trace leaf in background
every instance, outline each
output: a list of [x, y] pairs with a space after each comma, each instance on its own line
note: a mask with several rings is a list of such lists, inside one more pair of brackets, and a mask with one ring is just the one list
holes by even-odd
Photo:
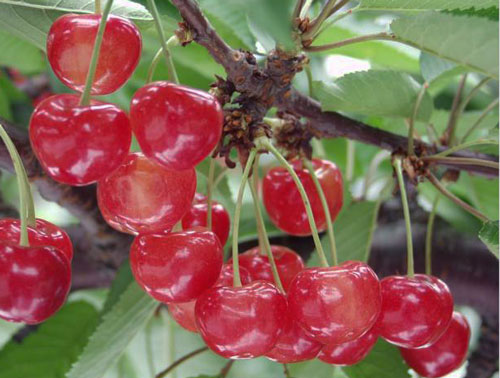
[[497, 219], [496, 221], [492, 221], [485, 223], [479, 232], [479, 237], [492, 253], [498, 258], [499, 256], [499, 222]]
[[42, 54], [38, 48], [27, 42], [13, 35], [2, 30], [0, 30], [0, 51], [2, 52], [0, 55], [0, 65], [14, 68], [20, 71], [21, 73], [26, 74], [41, 73], [46, 67]]
[[437, 10], [450, 9], [463, 9], [470, 8], [472, 4], [477, 9], [484, 8], [488, 8], [493, 6], [497, 7], [499, 3], [495, 0], [431, 0], [361, 0], [361, 9], [393, 10], [420, 10], [433, 9]]
[[352, 366], [342, 368], [345, 374], [350, 378], [410, 378], [409, 369], [407, 365], [404, 362], [397, 348], [383, 340], [379, 339], [372, 351], [362, 362]]
[[[94, 1], [85, 2], [77, 0], [0, 0], [0, 28], [12, 34], [33, 44], [39, 48], [45, 51], [46, 36], [54, 20], [65, 13], [94, 13]], [[148, 11], [141, 5], [129, 0], [117, 0], [113, 2], [112, 13], [130, 19], [136, 23], [138, 27], [144, 28], [149, 27], [152, 23], [152, 18]]]
[[391, 28], [398, 39], [422, 50], [486, 74], [493, 77], [498, 78], [499, 52], [499, 43], [498, 36], [499, 28], [498, 23], [484, 18], [475, 17], [459, 16], [431, 11], [418, 14], [414, 16], [404, 16], [392, 22]]
[[11, 104], [9, 99], [4, 91], [0, 90], [0, 117], [12, 122], [13, 120], [13, 116], [11, 110]]
[[489, 218], [494, 220], [499, 219], [499, 179], [486, 179], [481, 177], [468, 174], [462, 174], [466, 180], [468, 180], [470, 189], [469, 193], [469, 197], [473, 205]]
[[40, 326], [37, 330], [26, 337], [21, 344], [12, 341], [8, 343], [0, 353], [0, 378], [6, 378], [30, 377], [45, 378], [62, 377], [76, 359], [83, 348], [98, 319], [98, 311], [88, 303], [80, 301], [67, 304], [55, 315]]
[[[365, 115], [371, 115], [409, 118], [413, 112], [414, 104], [421, 87], [409, 74], [393, 71], [385, 71], [371, 70], [348, 74], [336, 80], [331, 84], [320, 81], [314, 81], [313, 85], [315, 97], [321, 102], [322, 110], [329, 111], [340, 111], [358, 113]], [[423, 120], [428, 120], [433, 110], [433, 104], [430, 96], [425, 93], [416, 119]]]
[[122, 264], [115, 276], [112, 283], [102, 309], [101, 316], [111, 310], [114, 306], [119, 300], [122, 295], [127, 289], [134, 280], [128, 258]]
[[426, 82], [431, 83], [436, 80], [445, 76], [451, 78], [465, 71], [465, 68], [458, 66], [454, 63], [447, 60], [442, 59], [434, 55], [424, 52], [420, 53], [420, 71]]
[[498, 2], [494, 5], [489, 8], [484, 8], [480, 9], [475, 7], [473, 7], [466, 9], [455, 9], [447, 12], [457, 15], [466, 15], [471, 16], [482, 17], [487, 18], [493, 21], [499, 21], [499, 13]]

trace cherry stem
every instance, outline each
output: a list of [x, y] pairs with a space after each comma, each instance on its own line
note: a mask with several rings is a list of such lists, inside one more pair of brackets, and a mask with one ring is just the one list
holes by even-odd
[[263, 248], [267, 256], [270, 263], [273, 276], [276, 285], [281, 292], [285, 293], [272, 252], [272, 250], [266, 230], [257, 192], [258, 172], [258, 160], [256, 157], [253, 170], [253, 181], [250, 185], [251, 192], [255, 209], [256, 219], [258, 232], [261, 236], [263, 244], [260, 248]]
[[353, 178], [354, 169], [355, 151], [355, 146], [354, 141], [350, 140], [347, 140], [346, 162], [346, 178], [347, 182], [351, 182]]
[[407, 247], [407, 274], [410, 278], [414, 276], [414, 268], [413, 247], [412, 238], [411, 221], [407, 196], [406, 192], [404, 179], [402, 169], [402, 162], [400, 158], [396, 158], [393, 162], [393, 165], [395, 169], [399, 185], [404, 215], [406, 229]]
[[425, 248], [425, 272], [428, 276], [432, 274], [432, 242], [435, 218], [440, 197], [438, 193], [433, 202], [432, 208], [428, 220], [426, 233]]
[[[154, 74], [158, 64], [162, 56], [164, 50], [162, 46], [156, 53], [154, 57], [148, 70], [147, 76], [146, 83], [149, 83], [153, 81]], [[178, 36], [174, 35], [168, 39], [167, 44], [167, 45], [169, 49], [169, 60], [170, 58], [170, 47], [176, 46], [180, 43], [179, 42]]]
[[470, 158], [449, 157], [435, 156], [425, 156], [420, 159], [423, 161], [439, 163], [452, 163], [456, 165], [468, 165], [481, 166], [490, 168], [499, 169], [499, 163], [492, 161], [480, 159]]
[[216, 377], [219, 378], [225, 378], [229, 372], [231, 368], [235, 361], [236, 360], [229, 360], [224, 366], [219, 373], [220, 374]]
[[259, 206], [258, 183], [258, 169], [260, 156], [261, 155], [257, 154], [254, 162], [253, 171], [253, 175], [251, 183], [252, 193], [253, 200], [254, 212], [256, 216], [257, 232], [259, 247], [259, 254], [266, 254], [264, 243], [263, 228], [264, 227], [263, 222], [257, 215], [260, 210]]
[[161, 42], [163, 52], [166, 59], [167, 68], [169, 73], [169, 77], [174, 83], [179, 84], [179, 80], [177, 74], [170, 51], [169, 46], [167, 42], [161, 21], [160, 16], [158, 11], [154, 0], [148, 0], [148, 4], [153, 17], [158, 34], [160, 38], [160, 44]]
[[209, 170], [208, 174], [207, 185], [207, 191], [206, 189], [207, 195], [207, 228], [212, 231], [212, 201], [214, 185], [215, 165], [215, 159], [211, 158], [210, 159]]
[[338, 260], [336, 244], [334, 230], [330, 212], [326, 197], [323, 189], [319, 181], [312, 164], [309, 160], [303, 158], [303, 163], [309, 172], [318, 193], [325, 215], [327, 226], [327, 233], [330, 245], [331, 252], [333, 264], [334, 266], [338, 265]]
[[181, 364], [186, 361], [197, 355], [202, 353], [208, 350], [208, 347], [202, 347], [200, 348], [195, 350], [189, 353], [175, 361], [169, 366], [165, 369], [157, 374], [154, 378], [163, 378], [165, 377], [176, 368]]
[[102, 13], [101, 4], [101, 0], [94, 0], [95, 10], [95, 14], [100, 14]]
[[445, 132], [446, 140], [448, 145], [452, 145], [454, 143], [454, 139], [457, 121], [459, 117], [460, 104], [462, 100], [462, 95], [465, 84], [467, 80], [468, 75], [467, 73], [462, 76], [458, 88], [453, 101], [449, 119], [447, 125]]
[[283, 364], [283, 371], [285, 378], [292, 378], [292, 377], [289, 371], [287, 364]]
[[467, 149], [473, 146], [482, 145], [497, 145], [499, 144], [498, 140], [492, 139], [479, 139], [479, 140], [463, 143], [461, 144], [445, 150], [439, 153], [430, 156], [433, 157], [444, 157], [449, 155], [457, 151]]
[[380, 33], [372, 34], [351, 38], [337, 42], [332, 43], [318, 46], [312, 46], [304, 47], [304, 50], [308, 52], [319, 52], [339, 48], [348, 45], [362, 42], [378, 40], [383, 40], [396, 41], [396, 37], [393, 33], [382, 32]]
[[0, 137], [3, 141], [7, 149], [12, 160], [16, 175], [18, 186], [20, 202], [20, 206], [19, 210], [21, 226], [20, 236], [20, 240], [19, 244], [22, 246], [29, 246], [28, 232], [27, 230], [28, 226], [32, 227], [36, 227], [36, 221], [33, 198], [28, 178], [20, 156], [14, 144], [1, 123], [0, 126]]
[[461, 138], [461, 143], [464, 143], [472, 133], [481, 123], [485, 118], [489, 112], [497, 107], [499, 103], [499, 99], [497, 98], [487, 106], [475, 122], [464, 135], [462, 139]]
[[306, 17], [308, 13], [312, 3], [312, 0], [305, 0], [302, 8], [300, 11], [299, 17], [302, 19]]
[[328, 20], [328, 22], [324, 22], [321, 28], [316, 34], [314, 38], [316, 38], [325, 31], [331, 26], [342, 19], [350, 15], [359, 8], [359, 4], [353, 8], [347, 10], [343, 12], [338, 14], [334, 17]]
[[428, 87], [428, 83], [424, 82], [417, 96], [414, 106], [413, 110], [412, 115], [409, 120], [408, 144], [408, 155], [412, 156], [415, 155], [414, 146], [414, 127], [418, 112], [426, 90]]
[[313, 20], [311, 22], [307, 31], [303, 35], [303, 40], [313, 38], [316, 34], [324, 21], [328, 18], [335, 6], [337, 0], [328, 0], [321, 10], [318, 16]]
[[243, 173], [240, 184], [237, 197], [233, 222], [232, 248], [233, 268], [233, 285], [236, 287], [242, 287], [240, 276], [239, 266], [238, 243], [238, 238], [240, 218], [243, 196], [250, 171], [257, 152], [257, 149], [252, 149], [249, 154]]
[[106, 25], [107, 20], [112, 6], [113, 0], [108, 0], [104, 8], [99, 25], [93, 49], [90, 63], [86, 78], [85, 87], [80, 99], [80, 106], [88, 106], [90, 102], [91, 93], [96, 71], [101, 47]]
[[390, 151], [381, 150], [373, 157], [368, 168], [364, 181], [362, 197], [360, 198], [366, 199], [370, 186], [379, 167], [382, 162], [386, 159], [390, 157]]
[[311, 230], [312, 235], [319, 258], [322, 266], [327, 267], [329, 266], [319, 237], [317, 228], [310, 203], [304, 188], [299, 178], [294, 170], [287, 161], [276, 148], [272, 145], [268, 139], [264, 139], [259, 141], [262, 147], [266, 149], [273, 154], [280, 163], [288, 172], [291, 176], [300, 194], [304, 204], [308, 218], [309, 223]]
[[300, 13], [302, 8], [304, 4], [304, 0], [297, 0], [295, 5], [294, 10], [292, 14], [292, 23], [296, 18], [300, 17]]
[[181, 220], [175, 224], [172, 229], [171, 232], [181, 232], [183, 229], [182, 224], [182, 220]]

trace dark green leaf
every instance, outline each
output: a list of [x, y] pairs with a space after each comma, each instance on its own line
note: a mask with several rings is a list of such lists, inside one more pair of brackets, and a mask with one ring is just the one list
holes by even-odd
[[498, 258], [499, 256], [499, 222], [497, 219], [496, 221], [492, 221], [485, 223], [479, 232], [479, 237], [492, 253]]
[[113, 281], [102, 310], [101, 315], [106, 314], [118, 301], [122, 295], [127, 289], [134, 280], [128, 258], [122, 265], [118, 271]]
[[449, 12], [456, 15], [466, 15], [471, 16], [482, 17], [487, 18], [493, 21], [499, 21], [499, 13], [498, 4], [495, 0], [495, 5], [488, 8], [478, 9], [480, 8], [473, 7], [466, 9], [455, 9]]
[[493, 6], [498, 6], [498, 2], [495, 0], [474, 0], [472, 3], [471, 0], [361, 0], [361, 8], [367, 9], [388, 10], [426, 10], [430, 9], [434, 10], [453, 9], [462, 9], [469, 8], [473, 4], [477, 9], [482, 8], [487, 8]]

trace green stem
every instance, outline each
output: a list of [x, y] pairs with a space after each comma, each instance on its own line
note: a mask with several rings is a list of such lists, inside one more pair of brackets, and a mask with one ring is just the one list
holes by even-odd
[[340, 20], [354, 13], [359, 8], [359, 4], [353, 8], [349, 9], [344, 12], [338, 14], [334, 17], [330, 19], [326, 22], [324, 22], [321, 28], [315, 36], [316, 39], [318, 37], [331, 26]]
[[283, 371], [285, 378], [292, 378], [292, 377], [289, 371], [287, 364], [283, 364]]
[[330, 245], [331, 249], [332, 261], [334, 266], [338, 265], [338, 260], [336, 244], [332, 220], [325, 194], [316, 174], [313, 166], [311, 162], [307, 159], [303, 159], [303, 163], [306, 168], [309, 172], [320, 198], [321, 203], [324, 211], [327, 225], [327, 232]]
[[256, 155], [253, 168], [253, 175], [251, 183], [253, 202], [255, 217], [256, 215], [257, 232], [259, 247], [259, 254], [265, 254], [266, 252], [264, 241], [264, 236], [265, 228], [263, 224], [257, 214], [260, 212], [258, 190], [258, 170], [260, 155]]
[[[158, 64], [162, 56], [163, 50], [164, 52], [163, 47], [160, 47], [156, 53], [152, 61], [148, 70], [146, 82], [149, 83], [153, 81], [154, 74]], [[170, 58], [170, 47], [176, 46], [179, 44], [179, 40], [177, 36], [173, 34], [173, 36], [169, 38], [167, 42], [167, 46], [169, 49], [169, 60]]]
[[390, 152], [383, 150], [381, 150], [374, 156], [370, 164], [364, 180], [363, 191], [362, 198], [366, 199], [368, 192], [370, 186], [380, 164], [386, 159], [390, 157]]
[[396, 158], [393, 163], [396, 173], [400, 189], [401, 199], [402, 202], [405, 221], [407, 242], [407, 274], [410, 278], [414, 276], [414, 268], [413, 247], [412, 238], [411, 221], [408, 202], [402, 169], [402, 162], [400, 158]]
[[113, 0], [108, 0], [104, 8], [99, 25], [96, 37], [94, 44], [90, 62], [89, 67], [86, 78], [85, 87], [80, 99], [80, 106], [89, 106], [91, 93], [96, 71], [102, 42], [107, 20], [112, 6]]
[[238, 238], [240, 218], [243, 196], [250, 171], [257, 152], [257, 149], [252, 149], [249, 154], [243, 173], [240, 184], [237, 197], [233, 222], [232, 248], [233, 268], [233, 285], [236, 287], [242, 287], [240, 276], [239, 266], [238, 243]]
[[263, 121], [270, 126], [273, 131], [281, 127], [287, 122], [283, 120], [284, 119], [269, 117], [265, 117], [264, 116]]
[[488, 83], [492, 79], [489, 77], [487, 77], [482, 80], [471, 90], [467, 96], [461, 103], [457, 111], [457, 118], [461, 117], [460, 116], [464, 111], [467, 106], [474, 97], [484, 85]]
[[384, 32], [379, 33], [367, 35], [351, 38], [337, 42], [332, 43], [318, 46], [309, 46], [304, 48], [305, 51], [312, 52], [319, 52], [328, 50], [342, 47], [348, 45], [362, 42], [378, 40], [384, 40], [395, 41], [396, 39], [395, 35], [390, 33]]
[[499, 99], [497, 98], [491, 103], [486, 107], [477, 120], [464, 135], [460, 143], [464, 143], [467, 139], [472, 133], [480, 124], [485, 118], [490, 111], [497, 107], [499, 103]]
[[332, 11], [335, 6], [336, 0], [327, 0], [326, 4], [322, 8], [319, 15], [311, 22], [308, 30], [303, 34], [302, 39], [307, 40], [313, 38], [319, 30], [324, 21], [328, 18]]
[[156, 375], [155, 378], [163, 378], [167, 376], [167, 375], [181, 364], [184, 362], [197, 355], [208, 350], [208, 347], [202, 347], [200, 348], [195, 350], [182, 357], [175, 361], [169, 366], [165, 369]]
[[421, 158], [421, 160], [429, 162], [442, 163], [451, 163], [457, 165], [468, 165], [481, 166], [490, 168], [499, 169], [499, 163], [492, 161], [485, 160], [472, 158], [445, 157], [437, 156], [426, 156]]
[[312, 235], [319, 258], [322, 266], [327, 267], [328, 263], [319, 237], [310, 202], [308, 198], [304, 188], [299, 178], [294, 170], [287, 161], [276, 148], [272, 145], [268, 139], [262, 139], [261, 142], [261, 146], [266, 149], [273, 154], [280, 163], [288, 172], [291, 176], [300, 194], [304, 204], [308, 218], [309, 223], [311, 230]]
[[497, 145], [499, 144], [498, 140], [490, 139], [482, 139], [474, 141], [473, 141], [460, 144], [436, 154], [430, 156], [435, 157], [444, 157], [461, 150], [467, 149], [474, 146], [483, 145]]
[[160, 40], [161, 46], [162, 44], [162, 49], [166, 59], [167, 68], [169, 73], [169, 77], [174, 83], [178, 84], [179, 80], [177, 74], [169, 48], [165, 35], [161, 21], [160, 16], [158, 11], [154, 0], [148, 0], [148, 5], [152, 14], [154, 21]]
[[[278, 271], [274, 258], [269, 240], [265, 227], [264, 220], [259, 202], [259, 198], [257, 193], [257, 189], [255, 184], [258, 179], [258, 174], [257, 172], [258, 166], [254, 163], [253, 176], [257, 177], [256, 181], [255, 177], [250, 186], [253, 202], [255, 207], [256, 219], [258, 231], [262, 238], [263, 246], [265, 252], [271, 265], [271, 269], [275, 283], [279, 290], [283, 293], [285, 293]], [[257, 159], [254, 161], [258, 163]]]
[[347, 182], [351, 182], [353, 178], [354, 171], [355, 151], [355, 146], [354, 141], [350, 140], [347, 140], [346, 162], [346, 180]]
[[310, 64], [307, 64], [304, 68], [306, 74], [308, 85], [308, 93], [311, 98], [313, 95], [313, 78], [311, 69]]
[[456, 126], [459, 115], [460, 104], [462, 100], [462, 95], [468, 75], [467, 73], [462, 76], [457, 91], [455, 95], [450, 113], [450, 115], [445, 133], [447, 142], [448, 145], [452, 145], [454, 141]]
[[229, 372], [231, 368], [235, 361], [236, 360], [229, 360], [224, 366], [219, 373], [220, 374], [216, 377], [219, 378], [225, 378]]
[[212, 200], [214, 185], [215, 163], [215, 159], [211, 158], [210, 159], [209, 170], [208, 174], [207, 187], [206, 193], [207, 191], [207, 228], [212, 231]]
[[415, 155], [414, 146], [414, 126], [420, 106], [424, 96], [425, 92], [428, 87], [428, 85], [425, 81], [417, 96], [413, 110], [412, 116], [409, 120], [409, 124], [408, 145], [408, 153], [410, 156]]
[[229, 171], [227, 167], [225, 166], [224, 166], [221, 171], [216, 178], [215, 178], [213, 187], [216, 188], [218, 185], [222, 180], [228, 172]]
[[292, 22], [296, 20], [295, 19], [299, 17], [300, 15], [301, 10], [304, 4], [304, 0], [296, 0], [296, 2], [293, 13], [292, 14]]
[[432, 274], [432, 240], [434, 225], [435, 218], [440, 197], [438, 193], [433, 202], [432, 209], [429, 215], [427, 226], [425, 245], [425, 272], [428, 276]]
[[312, 3], [312, 0], [305, 0], [305, 2], [300, 12], [299, 18], [303, 19], [306, 17]]

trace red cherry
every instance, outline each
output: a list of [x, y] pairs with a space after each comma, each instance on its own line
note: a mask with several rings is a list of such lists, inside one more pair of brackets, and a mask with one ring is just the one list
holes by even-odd
[[326, 363], [342, 366], [348, 366], [353, 365], [363, 360], [370, 352], [376, 343], [378, 336], [372, 329], [359, 338], [342, 344], [329, 344], [324, 346], [319, 354], [318, 359]]
[[[83, 92], [99, 24], [102, 15], [90, 14], [85, 15], [67, 14], [60, 17], [52, 25], [47, 36], [47, 57], [52, 68], [57, 77], [67, 86], [74, 90]], [[121, 87], [129, 79], [137, 65], [141, 54], [141, 36], [136, 26], [130, 21], [121, 17], [110, 15], [107, 20], [91, 94], [96, 95], [102, 95], [112, 93]]]
[[[271, 250], [276, 263], [279, 275], [284, 289], [287, 291], [290, 284], [293, 279], [298, 273], [304, 269], [304, 263], [301, 257], [295, 252], [285, 246], [272, 245]], [[268, 257], [262, 254], [259, 247], [255, 247], [243, 253], [239, 257], [239, 264], [250, 272], [253, 281], [258, 280], [268, 281], [274, 283], [271, 267]]]
[[294, 321], [290, 315], [286, 315], [282, 331], [274, 347], [270, 352], [266, 353], [266, 357], [271, 360], [280, 363], [292, 363], [310, 360], [316, 358], [323, 345], [314, 340]]
[[435, 378], [444, 376], [459, 368], [465, 361], [468, 349], [470, 337], [470, 327], [465, 317], [458, 312], [454, 312], [448, 328], [435, 343], [428, 347], [416, 349], [410, 349], [400, 348], [401, 354], [407, 364], [421, 376], [428, 378]]
[[205, 290], [213, 285], [218, 279], [223, 263], [223, 249], [218, 239], [214, 233], [205, 229], [199, 229], [179, 232], [174, 232], [164, 235], [141, 235], [135, 238], [130, 251], [130, 264], [135, 278], [141, 287], [150, 295], [159, 301], [180, 303], [187, 302], [196, 298]]
[[125, 113], [115, 105], [93, 100], [89, 106], [79, 106], [79, 96], [69, 94], [51, 96], [40, 103], [32, 115], [30, 122], [30, 138], [33, 149], [42, 166], [49, 176], [55, 180], [70, 185], [86, 185], [96, 182], [116, 169], [124, 160], [128, 153], [131, 142], [131, 130], [128, 119]]
[[[195, 317], [195, 306], [196, 300], [183, 303], [169, 303], [168, 308], [171, 315], [178, 324], [185, 329], [192, 332], [198, 332]], [[214, 286], [233, 286], [233, 268], [231, 264], [224, 264], [221, 271], [218, 279]], [[246, 269], [240, 267], [240, 278], [243, 285], [245, 285], [251, 282], [250, 275]]]
[[111, 226], [120, 231], [132, 234], [162, 232], [169, 230], [180, 220], [190, 207], [196, 188], [196, 174], [194, 169], [183, 171], [172, 171], [164, 168], [145, 157], [140, 153], [133, 153], [128, 156], [120, 167], [107, 177], [98, 183], [97, 191], [99, 207], [104, 218]]
[[285, 320], [286, 304], [286, 299], [272, 283], [260, 281], [256, 281], [242, 287], [216, 287], [208, 290], [197, 299], [195, 310], [196, 320], [199, 332], [209, 348], [216, 353], [226, 358], [245, 359], [261, 356], [270, 351], [275, 345]]
[[309, 268], [299, 273], [292, 282], [288, 291], [288, 305], [292, 316], [315, 340], [324, 344], [339, 344], [354, 340], [361, 336], [371, 328], [379, 315], [381, 304], [380, 284], [377, 276], [367, 264], [355, 261], [349, 261], [335, 267], [317, 268]]
[[[300, 236], [310, 235], [311, 232], [305, 208], [299, 192], [289, 173], [282, 167], [277, 167], [270, 170], [265, 176], [262, 183], [263, 201], [270, 218], [277, 227], [290, 234]], [[342, 206], [343, 200], [343, 186], [341, 173], [335, 164], [327, 160], [313, 159], [312, 164], [323, 189], [328, 205], [332, 221], [336, 218]], [[326, 220], [321, 201], [312, 179], [300, 160], [296, 160], [291, 163], [304, 187], [310, 201], [317, 227], [320, 232], [326, 229]]]
[[222, 110], [216, 98], [206, 92], [162, 81], [148, 84], [137, 91], [131, 102], [130, 117], [133, 130], [140, 146], [145, 155], [170, 169], [181, 170], [192, 168], [208, 156], [215, 147], [221, 137], [223, 118]]
[[64, 303], [70, 288], [71, 280], [71, 269], [69, 261], [62, 251], [52, 246], [40, 246], [22, 247], [2, 240], [0, 247], [0, 318], [10, 321], [34, 324], [42, 322], [54, 314]]
[[417, 274], [412, 278], [405, 276], [390, 276], [381, 280], [382, 300], [382, 309], [376, 326], [380, 335], [389, 342], [403, 347], [414, 348], [430, 345], [440, 337], [447, 328], [453, 314], [453, 298], [446, 284], [437, 278], [421, 274]]
[[[207, 227], [207, 214], [208, 212], [207, 197], [199, 193], [196, 193], [194, 199], [193, 204], [182, 220], [182, 225], [184, 229], [188, 229], [197, 226]], [[212, 230], [218, 237], [222, 245], [225, 245], [229, 234], [230, 226], [230, 217], [228, 212], [222, 205], [215, 201], [212, 201]]]
[[[50, 246], [56, 248], [71, 262], [73, 255], [73, 247], [70, 239], [66, 232], [57, 226], [49, 222], [42, 219], [36, 219], [36, 229], [28, 226], [28, 237], [30, 245], [34, 247]], [[0, 220], [0, 238], [4, 243], [8, 243], [14, 245], [20, 242], [20, 223], [19, 219], [5, 218]]]

